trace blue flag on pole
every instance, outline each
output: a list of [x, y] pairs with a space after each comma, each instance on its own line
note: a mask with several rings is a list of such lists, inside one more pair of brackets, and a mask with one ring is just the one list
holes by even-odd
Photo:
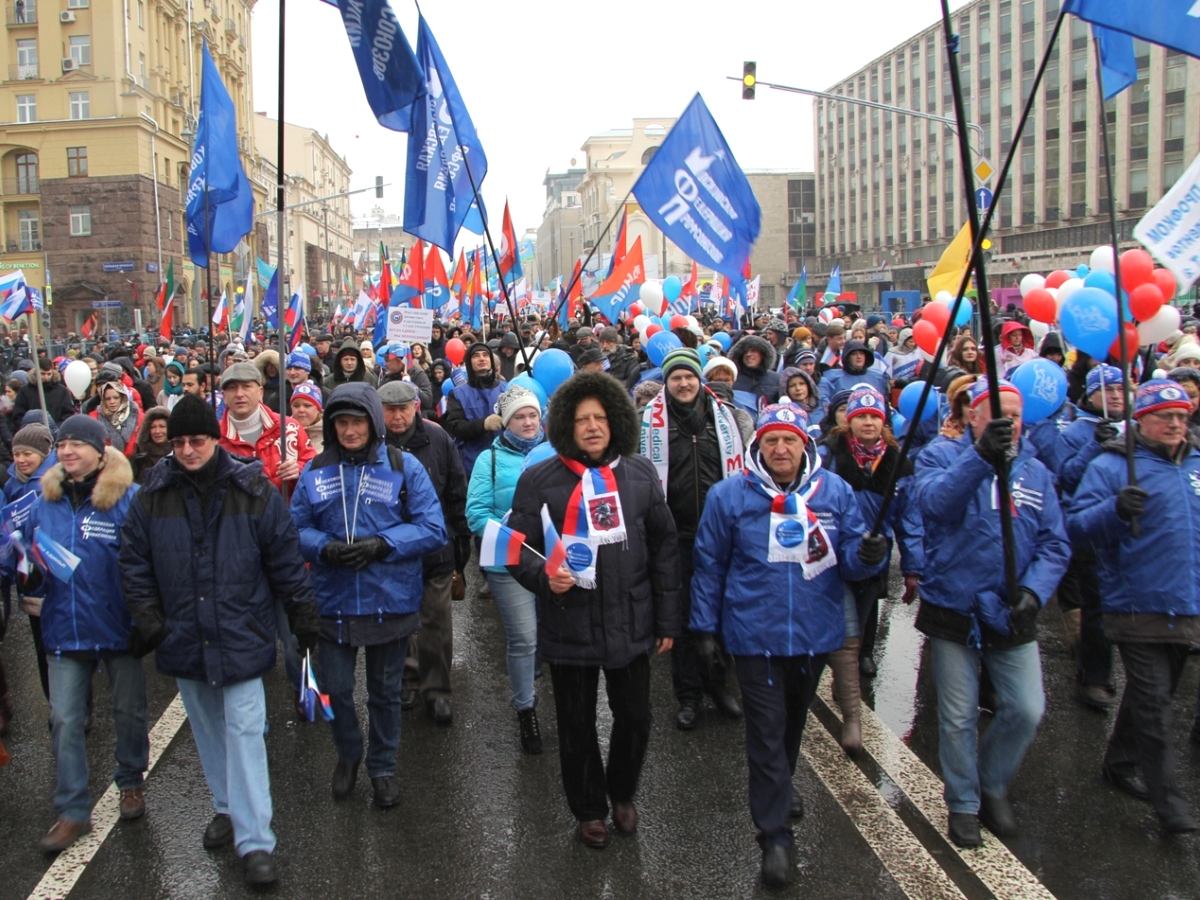
[[1200, 58], [1200, 13], [1195, 0], [1117, 0], [1065, 0], [1062, 10], [1088, 22], [1176, 50]]
[[1105, 101], [1110, 100], [1137, 81], [1137, 67], [1131, 36], [1093, 24], [1092, 31], [1099, 45], [1101, 68], [1101, 76]]
[[279, 298], [278, 269], [272, 276], [261, 304], [260, 313], [266, 321], [268, 328], [278, 329], [278, 310]]
[[827, 287], [826, 288], [826, 293], [840, 294], [842, 291], [842, 286], [840, 265], [836, 265], [831, 272]]
[[204, 41], [202, 53], [202, 83], [199, 115], [192, 152], [190, 179], [186, 207], [189, 255], [195, 265], [207, 268], [209, 253], [230, 253], [253, 227], [253, 192], [242, 167], [238, 146], [237, 122], [235, 108]]
[[411, 128], [415, 102], [425, 93], [423, 72], [387, 0], [339, 0], [337, 5], [340, 10], [368, 103], [379, 124], [394, 131], [408, 132]]
[[408, 143], [403, 230], [453, 254], [455, 240], [473, 204], [472, 178], [476, 189], [480, 188], [487, 171], [487, 160], [472, 121], [440, 49], [425, 19], [420, 16], [416, 56], [424, 71], [424, 96], [412, 106], [411, 136]]
[[761, 226], [761, 210], [750, 186], [701, 96], [697, 94], [634, 185], [633, 192], [647, 215], [685, 255], [733, 280], [739, 280]]

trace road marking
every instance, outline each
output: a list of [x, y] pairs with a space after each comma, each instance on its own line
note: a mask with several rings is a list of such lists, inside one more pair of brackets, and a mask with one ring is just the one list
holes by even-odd
[[848, 761], [840, 746], [810, 711], [802, 749], [805, 759], [856, 827], [880, 861], [907, 896], [924, 900], [965, 900], [964, 895], [859, 768]]
[[[58, 855], [27, 900], [61, 900], [68, 895], [108, 835], [119, 818], [119, 791], [114, 782], [94, 806], [92, 813], [92, 830]], [[170, 744], [187, 718], [181, 697], [177, 694], [149, 733], [150, 752], [147, 774], [152, 771], [163, 752]]]
[[[943, 783], [891, 729], [886, 726], [864, 702], [861, 713], [864, 749], [905, 794], [922, 816], [944, 837], [947, 812], [943, 797]], [[978, 849], [961, 849], [946, 839], [946, 845], [956, 852], [998, 900], [1054, 900], [1054, 896], [1020, 860], [997, 838], [984, 828], [980, 828], [985, 844]], [[827, 669], [820, 683], [819, 695], [840, 722], [840, 710], [833, 698], [831, 672]]]

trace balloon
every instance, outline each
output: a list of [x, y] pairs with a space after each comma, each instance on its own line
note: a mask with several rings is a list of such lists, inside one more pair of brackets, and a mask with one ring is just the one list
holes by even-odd
[[661, 325], [655, 322], [651, 322], [642, 333], [647, 338], [651, 337], [664, 331]]
[[1021, 363], [1008, 378], [1021, 393], [1023, 399], [1022, 422], [1029, 424], [1042, 420], [1056, 412], [1063, 404], [1067, 396], [1067, 377], [1062, 367], [1048, 359], [1038, 358]]
[[913, 326], [913, 338], [919, 348], [932, 355], [936, 352], [941, 336], [936, 326], [924, 318], [923, 318]]
[[1120, 255], [1120, 262], [1121, 282], [1124, 289], [1128, 291], [1152, 280], [1154, 269], [1153, 259], [1146, 251], [1139, 248], [1135, 248], [1126, 251]]
[[824, 300], [822, 296], [819, 295], [814, 298], [814, 303], [816, 308], [821, 309], [824, 305]]
[[650, 361], [656, 366], [660, 366], [666, 355], [672, 350], [683, 346], [681, 340], [675, 335], [668, 332], [653, 335], [647, 343], [645, 348]]
[[954, 325], [960, 327], [969, 323], [973, 315], [973, 305], [971, 301], [964, 296], [959, 306], [958, 312], [954, 319]]
[[[899, 398], [898, 407], [901, 414], [905, 419], [910, 421], [917, 420], [917, 406], [924, 388], [924, 380], [911, 382], [902, 390]], [[927, 420], [935, 415], [937, 408], [936, 394], [931, 391], [922, 409], [919, 421]]]
[[945, 332], [950, 320], [950, 311], [948, 307], [942, 304], [936, 303], [931, 303], [925, 305], [922, 309], [922, 321], [930, 323], [935, 329], [939, 337]]
[[1154, 316], [1138, 325], [1139, 343], [1142, 346], [1157, 344], [1179, 329], [1181, 316], [1178, 308], [1165, 304]]
[[1089, 262], [1091, 271], [1101, 270], [1109, 273], [1113, 273], [1115, 269], [1113, 258], [1113, 249], [1111, 245], [1102, 245], [1093, 250]]
[[629, 315], [635, 319], [643, 314], [644, 310], [640, 303], [635, 302], [630, 305], [628, 311]]
[[83, 399], [92, 381], [92, 375], [90, 367], [81, 360], [75, 360], [68, 364], [63, 373], [63, 379], [72, 394], [79, 400]]
[[685, 316], [685, 319], [688, 327], [693, 328], [699, 328], [699, 323], [695, 316], [689, 314]]
[[1088, 275], [1090, 271], [1089, 267], [1085, 264], [1081, 264], [1075, 271], [1075, 275], [1082, 280]]
[[891, 426], [894, 435], [901, 439], [905, 435], [908, 422], [907, 418], [897, 411], [892, 411], [891, 416]]
[[1019, 286], [1022, 297], [1027, 297], [1031, 291], [1044, 288], [1046, 284], [1046, 278], [1039, 274], [1031, 273], [1022, 278]]
[[1115, 277], [1111, 272], [1102, 270], [1092, 270], [1084, 280], [1085, 287], [1093, 287], [1101, 289], [1115, 297], [1116, 293], [1116, 284]]
[[566, 352], [556, 348], [543, 350], [533, 364], [533, 377], [542, 387], [546, 396], [552, 396], [559, 386], [573, 374], [575, 368], [572, 359]]
[[523, 372], [511, 380], [508, 385], [508, 389], [515, 387], [523, 388], [535, 394], [538, 398], [543, 410], [548, 406], [548, 397], [545, 389], [535, 378], [526, 372]]
[[1163, 294], [1157, 284], [1152, 281], [1140, 285], [1132, 289], [1129, 294], [1129, 309], [1133, 318], [1140, 322], [1144, 322], [1153, 318], [1163, 306], [1165, 301]]
[[[1126, 361], [1134, 360], [1138, 354], [1139, 337], [1136, 326], [1132, 322], [1125, 321], [1124, 326], [1126, 337]], [[1120, 360], [1121, 358], [1120, 338], [1114, 340], [1109, 349], [1109, 354], [1113, 359]]]
[[521, 471], [523, 471], [531, 466], [557, 456], [557, 452], [548, 441], [543, 441], [527, 454], [522, 464]]
[[1069, 297], [1078, 290], [1084, 287], [1084, 283], [1082, 279], [1073, 277], [1062, 283], [1058, 288], [1057, 302], [1060, 310]]
[[649, 316], [644, 314], [638, 314], [633, 321], [634, 328], [640, 333], [644, 333], [651, 323]]
[[1106, 358], [1109, 347], [1118, 336], [1116, 298], [1098, 287], [1083, 287], [1074, 293], [1060, 306], [1059, 317], [1064, 338], [1081, 350], [1098, 359]]
[[956, 295], [944, 289], [943, 291], [939, 291], [934, 299], [934, 302], [949, 306], [953, 304]]
[[1025, 312], [1035, 321], [1045, 323], [1053, 323], [1058, 313], [1058, 305], [1056, 300], [1050, 292], [1044, 288], [1033, 288], [1024, 296]]
[[1049, 324], [1033, 319], [1029, 325], [1031, 332], [1038, 341], [1049, 332], [1050, 328]]
[[466, 348], [463, 342], [458, 338], [453, 338], [446, 342], [444, 349], [445, 357], [451, 364], [456, 366], [462, 364], [464, 360], [466, 352]]
[[1170, 302], [1175, 295], [1178, 285], [1175, 277], [1173, 273], [1166, 269], [1155, 269], [1152, 276], [1154, 282], [1159, 288], [1162, 293], [1165, 302]]
[[831, 323], [834, 319], [838, 317], [837, 311], [832, 308], [825, 308], [827, 309], [822, 309], [818, 315], [819, 320], [824, 323], [827, 324]]
[[683, 285], [680, 278], [672, 275], [667, 277], [662, 284], [662, 291], [664, 296], [668, 302], [673, 302], [678, 298], [682, 291]]
[[442, 383], [441, 388], [442, 396], [447, 398], [455, 386], [455, 384], [451, 378], [446, 378]]
[[1064, 270], [1056, 270], [1046, 277], [1044, 285], [1045, 288], [1058, 288], [1069, 279], [1073, 277], [1072, 274]]
[[646, 282], [640, 286], [639, 295], [639, 300], [646, 310], [656, 315], [660, 315], [665, 307], [665, 299], [661, 284], [654, 282]]
[[712, 346], [706, 343], [697, 346], [696, 350], [700, 356], [702, 364], [706, 364], [709, 360], [716, 352]]
[[670, 317], [669, 325], [671, 329], [681, 328], [682, 329], [686, 329], [688, 325], [686, 317], [680, 314], [677, 314]]
[[727, 352], [730, 348], [732, 342], [730, 337], [726, 332], [718, 331], [713, 334], [712, 339], [717, 341], [722, 346], [723, 350]]

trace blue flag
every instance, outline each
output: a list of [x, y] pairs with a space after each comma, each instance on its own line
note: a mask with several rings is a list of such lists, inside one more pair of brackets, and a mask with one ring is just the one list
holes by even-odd
[[685, 255], [731, 279], [739, 281], [761, 226], [761, 210], [748, 182], [702, 98], [697, 94], [634, 185], [633, 192], [647, 215]]
[[1132, 38], [1128, 35], [1093, 24], [1092, 31], [1099, 45], [1101, 65], [1101, 76], [1105, 101], [1110, 100], [1137, 81], [1137, 67], [1133, 49]]
[[1196, 10], [1196, 0], [1071, 0], [1065, 0], [1062, 10], [1088, 22], [1176, 50], [1195, 57], [1200, 57], [1200, 10]]
[[412, 108], [412, 126], [408, 147], [403, 228], [406, 232], [438, 246], [453, 254], [455, 240], [473, 204], [472, 178], [476, 189], [480, 189], [487, 170], [487, 160], [471, 119], [440, 49], [425, 19], [420, 16], [416, 56], [424, 71], [425, 94]]
[[842, 291], [842, 286], [840, 265], [836, 265], [831, 272], [828, 284], [826, 288], [826, 293], [840, 294]]
[[261, 304], [260, 313], [264, 318], [268, 327], [274, 329], [278, 329], [278, 308], [279, 298], [278, 269], [272, 276]]
[[[478, 235], [484, 235], [485, 229], [486, 208], [481, 195], [478, 204], [473, 202], [462, 225], [463, 228], [472, 233]], [[483, 208], [481, 213], [481, 204]]]
[[401, 132], [410, 132], [415, 101], [425, 93], [424, 78], [421, 68], [387, 0], [339, 0], [338, 4], [363, 85], [367, 101], [379, 124], [386, 128]]
[[207, 268], [209, 253], [226, 253], [232, 251], [253, 227], [253, 192], [242, 167], [238, 146], [237, 124], [235, 108], [204, 41], [202, 57], [202, 83], [199, 115], [192, 152], [190, 179], [186, 207], [189, 255], [195, 265]]

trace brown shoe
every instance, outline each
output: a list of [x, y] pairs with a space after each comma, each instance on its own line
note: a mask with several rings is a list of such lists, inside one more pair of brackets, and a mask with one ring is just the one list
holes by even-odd
[[608, 844], [609, 837], [605, 822], [601, 820], [588, 820], [579, 822], [578, 831], [580, 838], [585, 845], [594, 849], [604, 849]]
[[91, 821], [78, 822], [63, 818], [59, 818], [48, 832], [38, 843], [38, 849], [44, 853], [57, 853], [63, 851], [83, 835], [88, 833], [91, 828]]
[[142, 817], [146, 811], [143, 788], [127, 788], [121, 790], [119, 807], [120, 811], [120, 817], [124, 820], [132, 820]]
[[626, 803], [613, 802], [612, 807], [612, 821], [617, 831], [623, 834], [633, 834], [637, 829], [639, 818], [636, 808], [632, 802]]

